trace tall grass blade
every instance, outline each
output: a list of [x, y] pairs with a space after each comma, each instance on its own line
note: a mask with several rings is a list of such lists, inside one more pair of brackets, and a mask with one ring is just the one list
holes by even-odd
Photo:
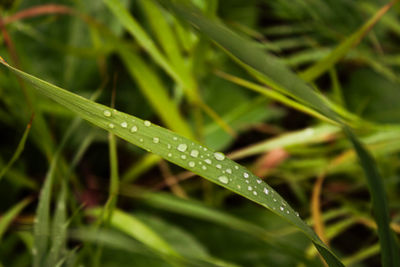
[[0, 219], [0, 243], [1, 241], [3, 236], [7, 229], [10, 224], [15, 218], [31, 201], [31, 199], [29, 198], [27, 198], [15, 205], [9, 210], [2, 215]]
[[172, 8], [175, 13], [189, 22], [213, 40], [217, 44], [227, 51], [227, 53], [240, 63], [245, 65], [251, 73], [255, 73], [257, 77], [259, 77], [272, 88], [285, 93], [295, 98], [304, 104], [317, 110], [324, 115], [335, 121], [339, 121], [338, 117], [326, 104], [322, 97], [315, 92], [294, 73], [285, 66], [283, 62], [276, 57], [267, 53], [256, 43], [248, 40], [240, 36], [226, 27], [220, 22], [206, 18], [193, 8], [188, 6], [183, 7], [178, 5], [173, 4], [168, 0], [159, 0], [160, 2], [165, 3]]
[[320, 76], [327, 71], [343, 57], [354, 47], [358, 45], [364, 37], [373, 27], [380, 19], [392, 6], [398, 0], [396, 0], [389, 3], [383, 7], [371, 18], [358, 30], [339, 44], [334, 50], [321, 60], [298, 75], [306, 81], [310, 82], [314, 80]]
[[[56, 101], [91, 123], [112, 133], [133, 144], [159, 155], [169, 161], [193, 172], [205, 178], [269, 209], [295, 226], [307, 236], [315, 245], [320, 252], [324, 254], [332, 266], [343, 266], [330, 250], [298, 215], [283, 198], [268, 185], [242, 166], [225, 157], [222, 153], [215, 152], [193, 141], [151, 123], [91, 101], [39, 79], [2, 62], [4, 66], [23, 79], [29, 82], [40, 92]], [[41, 237], [45, 243], [35, 244], [43, 250], [47, 245], [47, 239], [44, 239], [44, 225], [38, 224], [40, 231], [36, 234]], [[50, 198], [51, 182], [46, 182], [43, 195], [47, 202]], [[48, 203], [39, 205], [40, 210], [48, 208]], [[48, 219], [48, 212], [43, 212], [43, 219]]]
[[[170, 255], [170, 256], [179, 257], [179, 254], [164, 240], [155, 232], [145, 224], [131, 214], [128, 214], [120, 210], [116, 209], [111, 215], [110, 220], [110, 224], [115, 228], [123, 232], [139, 241], [144, 244], [150, 248], [163, 254]], [[100, 209], [93, 209], [89, 211], [89, 215], [101, 216], [102, 210]]]
[[33, 116], [28, 124], [18, 145], [12, 157], [9, 161], [6, 166], [4, 166], [0, 172], [0, 182], [3, 176], [4, 176], [14, 163], [19, 157], [23, 151], [24, 149], [25, 143], [28, 137], [31, 127]]
[[378, 235], [380, 240], [381, 250], [381, 254], [383, 266], [389, 267], [390, 266], [400, 266], [400, 249], [396, 240], [396, 238], [390, 228], [389, 208], [387, 202], [382, 178], [372, 157], [369, 153], [358, 140], [354, 134], [349, 129], [345, 127], [344, 130], [351, 141], [354, 147], [369, 184], [372, 204], [374, 208], [373, 210], [376, 223], [378, 227]]

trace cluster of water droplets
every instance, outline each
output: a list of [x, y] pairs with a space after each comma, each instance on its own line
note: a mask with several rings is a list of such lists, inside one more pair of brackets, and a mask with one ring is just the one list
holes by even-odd
[[[216, 179], [222, 184], [227, 185], [232, 183], [231, 187], [236, 186], [239, 192], [244, 193], [247, 191], [251, 193], [253, 197], [260, 198], [267, 196], [272, 200], [270, 208], [287, 214], [291, 213], [288, 206], [283, 199], [270, 188], [260, 179], [251, 174], [241, 166], [236, 164], [232, 166], [233, 161], [227, 161], [225, 155], [220, 152], [210, 152], [207, 148], [184, 139], [180, 140], [177, 136], [170, 136], [171, 140], [161, 140], [158, 136], [151, 137], [151, 142], [164, 147], [159, 151], [164, 151], [163, 153], [174, 162], [184, 162], [188, 168], [194, 171], [201, 170], [205, 171], [213, 167], [218, 173]], [[134, 121], [130, 124], [126, 121], [122, 121], [119, 125], [121, 128], [128, 129], [130, 133], [135, 134], [140, 131], [140, 124]], [[117, 114], [117, 110], [105, 110], [103, 114], [106, 117], [111, 117], [113, 113]], [[149, 127], [153, 124], [146, 120], [141, 123], [142, 127]], [[113, 123], [109, 123], [109, 128], [113, 129], [116, 127]], [[242, 188], [243, 181], [247, 184], [246, 188]], [[144, 142], [144, 138], [139, 138], [139, 142]], [[294, 215], [299, 216], [297, 212]]]

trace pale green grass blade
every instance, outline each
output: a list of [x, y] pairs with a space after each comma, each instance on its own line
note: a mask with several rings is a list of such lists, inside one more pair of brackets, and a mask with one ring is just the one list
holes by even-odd
[[280, 102], [295, 109], [308, 114], [315, 117], [328, 122], [335, 123], [335, 122], [318, 112], [313, 109], [306, 106], [286, 96], [279, 92], [258, 84], [251, 82], [223, 72], [217, 71], [217, 75], [221, 76], [221, 77], [255, 92], [259, 93], [265, 96]]
[[303, 252], [296, 251], [289, 247], [280, 240], [272, 233], [260, 226], [217, 209], [204, 205], [203, 203], [188, 199], [182, 199], [166, 193], [145, 193], [137, 195], [147, 204], [160, 209], [194, 218], [203, 220], [246, 233], [268, 244], [278, 250], [302, 262], [307, 266], [311, 266], [312, 264], [308, 259], [304, 257]]
[[59, 158], [59, 154], [56, 153], [51, 162], [50, 167], [46, 175], [45, 181], [40, 192], [39, 202], [37, 208], [34, 225], [34, 244], [32, 249], [33, 259], [33, 266], [38, 267], [43, 266], [47, 252], [48, 247], [49, 243], [50, 231], [50, 208], [52, 188], [54, 181], [54, 175]]
[[54, 214], [54, 218], [52, 223], [52, 227], [51, 238], [52, 242], [49, 255], [48, 257], [46, 266], [55, 266], [59, 261], [62, 257], [61, 258], [62, 254], [66, 249], [67, 225], [66, 201], [67, 195], [67, 186], [66, 181], [63, 181], [61, 187], [61, 191], [58, 197], [56, 205], [56, 209]]
[[191, 130], [178, 110], [177, 106], [167, 94], [167, 91], [162, 82], [158, 76], [139, 55], [134, 54], [126, 49], [120, 51], [121, 57], [128, 71], [137, 82], [139, 87], [150, 103], [153, 108], [157, 113], [168, 128], [190, 138], [194, 138]]
[[142, 157], [139, 161], [135, 163], [128, 169], [126, 171], [122, 176], [121, 181], [123, 183], [127, 183], [135, 181], [139, 176], [147, 171], [157, 164], [161, 159], [161, 157], [155, 154], [146, 154], [146, 155]]
[[181, 77], [178, 75], [175, 69], [168, 61], [158, 48], [151, 38], [139, 24], [131, 15], [125, 7], [121, 4], [120, 0], [104, 0], [104, 2], [111, 11], [132, 36], [134, 36], [143, 49], [145, 49], [154, 60], [156, 62], [172, 77], [177, 81], [183, 84]]
[[18, 145], [12, 157], [7, 164], [7, 165], [2, 168], [0, 172], [0, 182], [2, 178], [8, 171], [14, 163], [19, 157], [23, 151], [24, 149], [25, 143], [28, 137], [31, 128], [32, 118], [31, 120], [28, 124]]
[[109, 151], [110, 173], [110, 181], [108, 203], [109, 207], [107, 212], [105, 212], [111, 216], [116, 206], [119, 187], [119, 176], [118, 165], [117, 146], [117, 142], [115, 136], [111, 133], [109, 133]]
[[380, 19], [391, 7], [397, 0], [391, 2], [383, 7], [370, 19], [357, 31], [340, 43], [331, 53], [315, 64], [300, 74], [300, 77], [309, 82], [314, 80], [320, 76], [327, 71], [343, 57], [354, 47], [355, 47]]
[[[170, 255], [170, 256], [179, 257], [179, 254], [155, 232], [145, 224], [131, 214], [128, 214], [120, 210], [116, 209], [111, 216], [110, 220], [110, 224], [115, 228], [119, 230], [136, 239], [150, 248], [163, 254]], [[93, 215], [97, 217], [101, 216], [103, 211], [99, 208], [97, 209], [88, 210], [88, 214]]]
[[345, 131], [352, 143], [358, 156], [361, 165], [363, 169], [368, 182], [370, 186], [371, 201], [374, 208], [374, 214], [375, 220], [378, 226], [378, 234], [380, 241], [382, 262], [383, 266], [400, 266], [400, 249], [397, 242], [396, 237], [390, 228], [389, 210], [384, 188], [383, 181], [375, 162], [371, 155], [369, 153], [358, 140], [354, 134], [348, 128], [344, 128]]
[[322, 125], [320, 126], [307, 128], [302, 130], [284, 134], [250, 146], [235, 152], [230, 155], [230, 158], [234, 159], [238, 159], [263, 153], [278, 148], [283, 148], [295, 145], [316, 143], [328, 140], [330, 136], [337, 134], [342, 130], [339, 127], [330, 125]]
[[343, 259], [343, 263], [347, 266], [352, 266], [361, 261], [365, 260], [365, 259], [373, 256], [379, 253], [380, 249], [380, 247], [379, 243], [378, 243], [371, 246], [370, 247], [364, 248], [353, 255]]
[[240, 36], [226, 27], [221, 23], [215, 20], [208, 19], [202, 15], [196, 10], [190, 7], [183, 7], [173, 4], [167, 0], [158, 0], [172, 8], [174, 12], [189, 22], [203, 33], [212, 39], [217, 44], [223, 48], [236, 60], [243, 65], [272, 88], [285, 93], [295, 98], [310, 107], [315, 109], [324, 115], [335, 121], [339, 121], [338, 116], [328, 107], [323, 99], [306, 84], [294, 73], [285, 66], [283, 62], [276, 57], [267, 53], [256, 43], [248, 40]]
[[[46, 82], [12, 67], [2, 61], [4, 66], [23, 79], [31, 83], [38, 91], [63, 105], [84, 119], [101, 128], [105, 129], [127, 141], [154, 153], [177, 165], [189, 170], [205, 178], [269, 209], [295, 226], [309, 237], [319, 250], [333, 266], [342, 266], [326, 245], [322, 243], [316, 235], [281, 196], [265, 183], [242, 166], [228, 159], [221, 153], [215, 152], [193, 141], [151, 123], [91, 101]], [[50, 186], [45, 186], [47, 195]], [[41, 249], [44, 243], [40, 243]]]
[[10, 224], [15, 218], [31, 201], [31, 200], [32, 199], [28, 198], [23, 200], [22, 201], [15, 205], [10, 209], [3, 214], [2, 215], [0, 219], [0, 243], [1, 241], [3, 236], [7, 229]]
[[159, 45], [161, 46], [168, 58], [171, 63], [177, 68], [182, 68], [185, 66], [178, 43], [177, 44], [177, 39], [166, 19], [165, 15], [161, 7], [152, 0], [140, 0], [140, 4], [144, 12], [150, 27], [158, 41]]

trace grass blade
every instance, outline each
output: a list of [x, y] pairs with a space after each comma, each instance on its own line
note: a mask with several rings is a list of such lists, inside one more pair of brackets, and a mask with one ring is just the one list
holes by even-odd
[[12, 157], [5, 167], [0, 171], [0, 182], [2, 178], [4, 176], [14, 163], [19, 157], [22, 152], [23, 152], [25, 144], [26, 141], [30, 131], [33, 118], [33, 116], [32, 116], [30, 121], [27, 126], [19, 143]]
[[[87, 121], [116, 135], [129, 142], [154, 153], [177, 165], [189, 170], [223, 187], [265, 207], [295, 226], [307, 236], [315, 245], [320, 252], [330, 262], [331, 266], [343, 266], [326, 245], [322, 243], [318, 237], [312, 230], [298, 215], [283, 198], [268, 185], [242, 166], [225, 157], [222, 153], [215, 152], [195, 142], [161, 127], [152, 124], [148, 121], [144, 121], [138, 118], [118, 111], [86, 99], [80, 96], [67, 91], [19, 70], [1, 61], [4, 66], [14, 73], [34, 86], [38, 91], [54, 100], [74, 112]], [[45, 186], [46, 198], [49, 199], [50, 185]], [[39, 244], [43, 249], [43, 242]]]
[[27, 198], [28, 199], [25, 199], [20, 202], [13, 207], [4, 214], [2, 216], [0, 220], [0, 243], [2, 238], [2, 237], [7, 229], [7, 228], [9, 225], [18, 214], [31, 202], [31, 199]]
[[195, 27], [201, 30], [201, 32], [207, 35], [217, 44], [223, 48], [236, 60], [247, 68], [252, 73], [262, 80], [272, 88], [291, 96], [302, 102], [304, 104], [317, 110], [324, 115], [335, 121], [339, 121], [338, 117], [326, 104], [324, 99], [314, 91], [300, 78], [285, 66], [283, 62], [276, 57], [263, 51], [257, 43], [248, 40], [240, 36], [226, 27], [220, 22], [206, 18], [196, 10], [190, 7], [184, 7], [172, 4], [170, 0], [159, 0], [160, 2], [165, 3], [172, 8], [175, 13], [189, 22]]
[[370, 19], [357, 31], [343, 41], [329, 54], [321, 60], [300, 74], [300, 75], [304, 80], [309, 82], [314, 80], [327, 71], [344, 56], [354, 47], [359, 44], [363, 38], [373, 27], [380, 19], [392, 6], [398, 0], [396, 0], [389, 3], [383, 7]]
[[159, 78], [156, 74], [141, 57], [125, 49], [120, 51], [120, 56], [131, 75], [137, 82], [142, 92], [148, 100], [153, 108], [168, 127], [173, 130], [187, 137], [192, 138], [193, 136], [192, 131], [183, 118], [178, 109], [177, 106], [167, 94], [167, 91]]
[[373, 158], [358, 140], [354, 134], [347, 128], [344, 128], [345, 132], [351, 141], [354, 147], [359, 159], [370, 187], [370, 191], [375, 220], [378, 226], [378, 235], [380, 240], [382, 261], [383, 266], [400, 266], [400, 250], [393, 232], [391, 231], [390, 226], [389, 211], [384, 188], [383, 182]]
[[[115, 209], [111, 216], [110, 222], [112, 226], [119, 230], [136, 239], [144, 244], [150, 248], [163, 254], [170, 255], [170, 256], [179, 257], [179, 254], [175, 251], [156, 233], [145, 224], [138, 219], [134, 216], [126, 213], [120, 210]], [[93, 209], [89, 211], [89, 214], [98, 217], [104, 212], [100, 209]]]

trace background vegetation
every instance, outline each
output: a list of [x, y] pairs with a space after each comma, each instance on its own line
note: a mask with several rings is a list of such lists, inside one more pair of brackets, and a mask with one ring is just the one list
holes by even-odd
[[[400, 54], [400, 5], [393, 1], [302, 0], [192, 1], [145, 0], [61, 1], [18, 0], [1, 2], [1, 41], [0, 54], [3, 59], [0, 76], [0, 266], [196, 266], [323, 266], [325, 260], [329, 266], [398, 266], [400, 252], [397, 244], [400, 231], [400, 104], [399, 78]], [[225, 153], [210, 156], [214, 162], [222, 164], [223, 176], [218, 165], [202, 168], [201, 164], [173, 154], [161, 147], [168, 138], [171, 151], [196, 159], [204, 153], [178, 146], [182, 143]], [[125, 120], [138, 122], [140, 137], [129, 123], [131, 133], [127, 134]], [[315, 235], [299, 218], [315, 229]], [[267, 185], [244, 168], [265, 181]], [[52, 84], [68, 90], [70, 94]]]

